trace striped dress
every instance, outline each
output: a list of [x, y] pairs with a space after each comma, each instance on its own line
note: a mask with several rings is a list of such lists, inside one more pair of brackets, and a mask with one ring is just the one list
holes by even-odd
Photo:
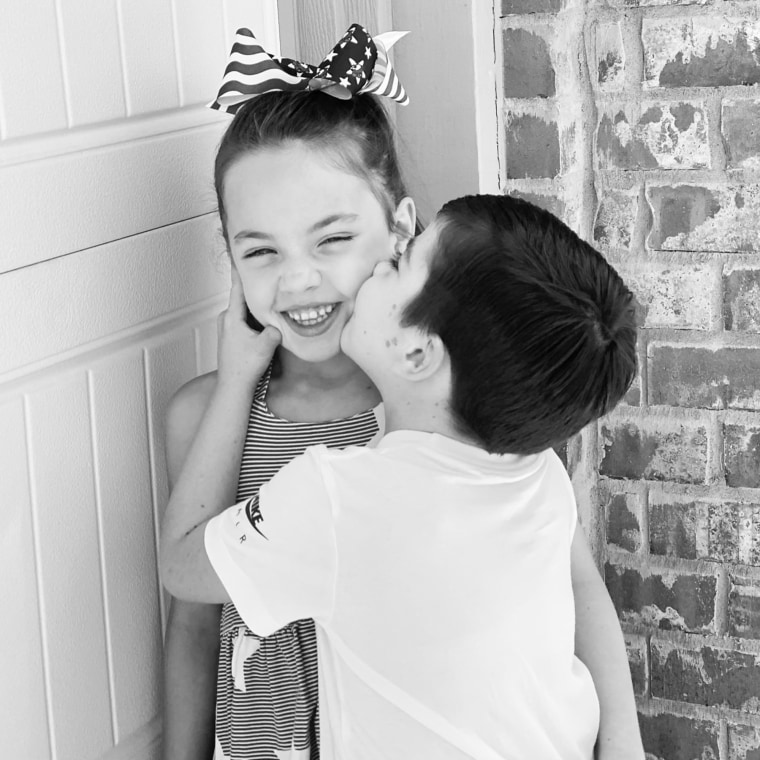
[[[317, 700], [318, 694], [316, 639], [313, 621], [304, 620], [293, 623], [265, 638], [258, 637], [245, 626], [233, 604], [225, 604], [222, 613], [220, 631], [221, 644], [217, 682], [216, 743], [215, 760], [315, 760], [319, 757]], [[237, 492], [238, 501], [249, 498], [283, 466], [308, 446], [321, 443], [334, 448], [367, 444], [378, 432], [378, 409], [371, 409], [347, 418], [319, 423], [292, 422], [274, 416], [265, 404], [270, 375], [268, 371], [256, 389], [250, 415]]]

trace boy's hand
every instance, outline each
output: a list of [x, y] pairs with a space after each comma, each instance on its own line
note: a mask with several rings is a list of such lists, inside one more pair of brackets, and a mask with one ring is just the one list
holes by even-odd
[[247, 308], [243, 291], [242, 282], [234, 264], [231, 268], [231, 285], [229, 307], [218, 316], [218, 381], [220, 385], [231, 384], [239, 384], [248, 387], [255, 386], [267, 368], [277, 347], [281, 341], [281, 333], [275, 328], [269, 325], [260, 333], [253, 330], [246, 323]]

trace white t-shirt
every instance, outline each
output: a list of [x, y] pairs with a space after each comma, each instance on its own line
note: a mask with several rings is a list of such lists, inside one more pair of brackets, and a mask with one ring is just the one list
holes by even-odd
[[338, 451], [316, 446], [283, 468], [255, 497], [228, 510], [208, 523], [205, 545], [212, 564], [248, 626], [265, 636], [293, 620], [310, 617], [316, 620], [319, 659], [321, 755], [326, 760], [460, 760], [471, 757], [487, 760], [590, 760], [597, 733], [600, 709], [589, 672], [574, 654], [574, 608], [570, 572], [570, 546], [576, 523], [576, 507], [569, 478], [553, 451], [529, 457], [496, 456], [441, 435], [398, 430], [385, 436], [375, 449], [353, 448]]

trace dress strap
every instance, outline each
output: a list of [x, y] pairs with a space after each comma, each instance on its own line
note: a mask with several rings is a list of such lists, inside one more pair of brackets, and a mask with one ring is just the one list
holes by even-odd
[[384, 406], [382, 402], [381, 402], [371, 410], [374, 416], [378, 428], [375, 434], [366, 445], [369, 448], [375, 448], [383, 437], [385, 432], [385, 423]]
[[267, 395], [273, 366], [273, 362], [270, 363], [259, 381], [254, 396], [254, 400], [263, 402]]

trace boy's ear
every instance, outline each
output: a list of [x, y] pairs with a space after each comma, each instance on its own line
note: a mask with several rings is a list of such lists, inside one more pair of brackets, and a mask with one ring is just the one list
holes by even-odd
[[416, 215], [416, 209], [413, 199], [407, 196], [400, 201], [394, 214], [394, 230], [399, 238], [405, 244], [415, 235]]
[[402, 373], [407, 380], [414, 382], [425, 380], [436, 374], [447, 363], [448, 355], [445, 347], [441, 339], [438, 335], [426, 333], [410, 327], [407, 338], [403, 339], [403, 352], [400, 358], [400, 368]]

